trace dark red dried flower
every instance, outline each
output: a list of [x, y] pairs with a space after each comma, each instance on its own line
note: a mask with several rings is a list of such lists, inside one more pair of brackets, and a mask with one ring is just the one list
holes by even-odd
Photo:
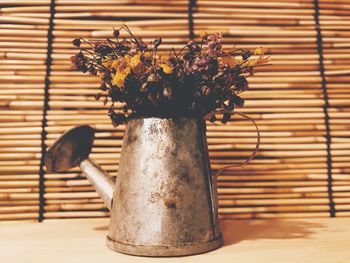
[[116, 38], [118, 38], [120, 34], [120, 30], [116, 29], [113, 31], [113, 36]]
[[152, 42], [154, 43], [154, 47], [157, 48], [162, 44], [162, 38], [157, 38]]
[[77, 38], [73, 40], [72, 43], [74, 46], [79, 47], [80, 47], [81, 43], [81, 40], [78, 38]]
[[104, 56], [109, 54], [113, 52], [113, 51], [112, 47], [105, 43], [96, 43], [94, 47], [94, 50], [95, 52], [100, 54]]

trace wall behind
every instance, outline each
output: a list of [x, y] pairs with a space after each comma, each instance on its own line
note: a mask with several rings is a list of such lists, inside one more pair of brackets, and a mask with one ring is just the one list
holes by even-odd
[[[220, 211], [222, 217], [239, 218], [312, 217], [350, 216], [350, 141], [349, 137], [350, 95], [350, 35], [348, 31], [350, 23], [350, 5], [347, 0], [313, 0], [223, 1], [200, 0], [196, 1], [96, 0], [45, 0], [11, 1], [0, 0], [0, 205], [0, 220], [17, 219], [43, 220], [53, 218], [109, 216], [107, 210], [88, 182], [78, 169], [62, 174], [48, 174], [43, 164], [46, 149], [63, 132], [76, 125], [89, 124], [98, 130], [92, 157], [112, 175], [116, 177], [124, 127], [113, 128], [102, 102], [94, 100], [99, 80], [70, 70], [69, 58], [76, 51], [71, 44], [72, 38], [83, 37], [90, 39], [110, 37], [113, 28], [127, 23], [134, 33], [147, 41], [159, 36], [163, 37], [163, 48], [180, 47], [185, 44], [190, 36], [197, 36], [201, 31], [224, 32], [225, 47], [253, 48], [263, 46], [273, 59], [273, 65], [261, 69], [251, 80], [250, 90], [245, 93], [246, 105], [241, 111], [256, 119], [261, 130], [261, 148], [255, 159], [247, 166], [230, 169], [218, 178]], [[208, 124], [208, 139], [213, 172], [223, 165], [244, 161], [255, 147], [256, 137], [254, 126], [236, 116], [237, 120], [224, 126]]]

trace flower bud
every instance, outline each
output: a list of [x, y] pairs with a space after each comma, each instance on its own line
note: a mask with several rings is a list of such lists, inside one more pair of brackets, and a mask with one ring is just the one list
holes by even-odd
[[118, 38], [120, 34], [120, 31], [117, 29], [113, 31], [113, 36], [116, 38]]
[[153, 42], [155, 48], [159, 47], [160, 46], [162, 42], [162, 38], [156, 38]]
[[206, 38], [209, 34], [206, 32], [204, 31], [200, 33], [200, 37], [202, 38]]
[[244, 53], [243, 51], [242, 56], [243, 60], [246, 60], [254, 54], [249, 50], [244, 50]]
[[81, 43], [81, 40], [78, 38], [77, 38], [73, 40], [72, 43], [74, 46], [79, 47], [80, 47]]

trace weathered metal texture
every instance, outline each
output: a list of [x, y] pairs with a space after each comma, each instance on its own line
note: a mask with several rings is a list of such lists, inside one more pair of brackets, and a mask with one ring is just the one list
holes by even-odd
[[153, 256], [176, 256], [202, 253], [222, 246], [222, 238], [219, 230], [217, 208], [216, 189], [211, 179], [205, 133], [205, 124], [204, 120], [187, 119], [143, 118], [145, 119], [131, 119], [126, 126], [116, 188], [113, 199], [111, 220], [107, 240], [108, 247], [119, 252], [136, 255]]
[[67, 131], [60, 137], [56, 141], [48, 150], [45, 159], [45, 164], [48, 172], [63, 172], [68, 170], [79, 165], [82, 160], [87, 159], [88, 155], [90, 154], [94, 139], [94, 131], [89, 125], [84, 125], [75, 127]]
[[[212, 182], [205, 133], [205, 124], [204, 120], [188, 119], [176, 119], [146, 118], [130, 120], [126, 126], [116, 190], [113, 181], [95, 162], [88, 158], [94, 138], [94, 130], [88, 126], [79, 126], [68, 131], [57, 140], [50, 148], [46, 157], [45, 163], [49, 171], [56, 172], [62, 172], [79, 165], [82, 170], [108, 207], [112, 213], [107, 242], [109, 248], [119, 252], [136, 255], [151, 256], [175, 256], [195, 254], [210, 251], [223, 245], [218, 223], [216, 184]], [[112, 203], [113, 190], [114, 194]]]
[[92, 160], [90, 158], [86, 158], [88, 159], [83, 160], [79, 165], [81, 169], [82, 170], [89, 181], [94, 187], [101, 198], [107, 206], [110, 210], [112, 206], [113, 191], [114, 193], [115, 185], [115, 181], [103, 170]]

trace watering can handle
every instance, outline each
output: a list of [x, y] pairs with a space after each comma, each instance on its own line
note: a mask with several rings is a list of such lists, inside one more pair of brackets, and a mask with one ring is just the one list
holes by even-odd
[[248, 120], [250, 120], [254, 125], [256, 129], [257, 135], [257, 140], [256, 145], [253, 151], [249, 157], [243, 162], [238, 164], [226, 165], [222, 167], [213, 175], [214, 179], [214, 181], [215, 183], [217, 178], [221, 173], [222, 175], [223, 171], [227, 169], [232, 167], [236, 167], [243, 166], [247, 164], [254, 158], [256, 154], [259, 149], [260, 143], [260, 131], [257, 124], [255, 120], [247, 115], [240, 112], [234, 111], [225, 110], [221, 109], [223, 110], [218, 110], [210, 113], [205, 116], [205, 120], [206, 119], [214, 114], [225, 113], [232, 113], [237, 114]]

